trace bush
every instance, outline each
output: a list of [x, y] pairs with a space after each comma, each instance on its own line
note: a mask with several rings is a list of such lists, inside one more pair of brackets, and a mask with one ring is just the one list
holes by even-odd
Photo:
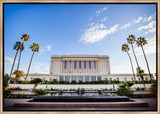
[[33, 83], [33, 84], [42, 82], [42, 79], [40, 78], [35, 78], [29, 82], [32, 83]]
[[137, 84], [141, 83], [137, 80], [133, 80], [132, 82], [136, 84]]
[[10, 90], [4, 90], [4, 96], [8, 96], [11, 92]]
[[57, 79], [54, 79], [52, 80], [53, 84], [57, 84], [58, 83]]
[[13, 84], [15, 79], [16, 78], [11, 77], [10, 79], [10, 83]]
[[74, 84], [78, 83], [74, 80], [70, 82], [72, 83], [70, 84]]
[[8, 85], [9, 76], [10, 75], [6, 74], [4, 76], [4, 87], [7, 88], [8, 88], [9, 84]]
[[32, 98], [34, 96], [22, 94], [17, 93], [19, 94], [11, 94], [7, 96], [4, 97], [6, 98]]
[[83, 81], [81, 80], [79, 80], [78, 84], [83, 84]]
[[157, 95], [157, 84], [155, 83], [153, 83], [150, 88], [150, 91], [153, 97], [156, 97]]
[[23, 81], [19, 80], [17, 80], [17, 84], [22, 84]]
[[132, 83], [134, 82], [129, 81], [126, 82], [129, 88], [130, 87], [135, 84]]
[[33, 92], [37, 95], [43, 95], [47, 94], [47, 90], [45, 89], [34, 89]]
[[30, 81], [28, 80], [24, 80], [23, 79], [22, 84], [30, 84]]
[[117, 92], [118, 95], [123, 96], [133, 97], [134, 96], [133, 93], [134, 91], [130, 89], [130, 84], [129, 86], [130, 82], [126, 82], [128, 83], [123, 83], [118, 87]]
[[110, 80], [109, 82], [108, 78], [106, 78], [102, 81], [106, 84], [109, 84]]

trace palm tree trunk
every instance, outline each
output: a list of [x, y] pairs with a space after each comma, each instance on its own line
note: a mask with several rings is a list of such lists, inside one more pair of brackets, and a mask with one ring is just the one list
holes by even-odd
[[132, 50], [137, 64], [137, 67], [139, 67], [139, 65], [134, 51], [133, 44], [132, 45]]
[[19, 58], [17, 68], [18, 71], [19, 69], [19, 67], [21, 56], [22, 51], [20, 50]]
[[30, 63], [28, 69], [27, 74], [25, 78], [25, 81], [27, 79], [29, 72], [32, 61], [34, 54], [35, 51], [34, 50], [30, 61]]
[[140, 76], [143, 84], [144, 86], [145, 89], [145, 85], [143, 76]]
[[33, 89], [37, 89], [35, 88], [37, 87], [39, 83], [36, 83]]
[[149, 67], [147, 59], [144, 51], [143, 46], [141, 46], [142, 48], [143, 53], [147, 66], [150, 77], [151, 83], [153, 83], [152, 78]]
[[134, 79], [135, 81], [135, 76], [133, 66], [131, 58], [128, 52], [129, 51], [126, 51], [129, 57], [132, 69]]
[[[22, 50], [20, 50], [19, 60], [18, 61], [17, 70], [19, 70], [19, 66], [21, 57]], [[24, 43], [24, 41], [23, 41], [21, 45], [25, 44]]]
[[13, 63], [11, 70], [10, 75], [8, 82], [9, 84], [10, 82], [10, 80], [13, 70], [16, 58], [19, 50], [17, 50]]
[[17, 77], [16, 75], [14, 82], [14, 89], [16, 87]]

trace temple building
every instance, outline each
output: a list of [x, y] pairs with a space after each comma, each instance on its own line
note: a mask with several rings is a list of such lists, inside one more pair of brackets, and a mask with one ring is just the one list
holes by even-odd
[[[78, 82], [80, 81], [80, 80], [84, 82], [89, 81], [100, 81], [106, 79], [104, 78], [108, 78], [108, 80], [113, 80], [115, 79], [121, 81], [129, 81], [133, 80], [133, 74], [111, 74], [109, 56], [105, 55], [52, 55], [51, 58], [50, 70], [49, 74], [36, 74], [38, 73], [33, 74], [29, 74], [29, 75], [28, 79], [31, 80], [38, 77], [43, 79], [44, 80], [53, 81], [51, 80], [56, 79], [59, 81], [68, 81], [70, 82], [74, 80]], [[140, 78], [136, 77], [137, 80], [140, 80]], [[150, 78], [147, 75], [148, 79]]]

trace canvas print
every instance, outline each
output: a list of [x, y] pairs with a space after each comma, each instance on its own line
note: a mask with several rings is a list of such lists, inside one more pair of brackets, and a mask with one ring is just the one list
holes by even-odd
[[19, 4], [3, 3], [3, 17], [4, 21], [3, 25], [4, 29], [4, 54], [3, 99], [3, 111], [10, 111], [67, 111], [65, 110], [74, 111], [157, 111], [157, 63], [156, 59], [157, 53], [156, 51], [157, 47], [157, 3], [141, 4], [136, 3], [134, 4], [115, 4], [111, 3], [95, 4], [54, 4], [56, 3], [48, 4], [41, 3], [39, 4], [31, 4], [23, 3]]

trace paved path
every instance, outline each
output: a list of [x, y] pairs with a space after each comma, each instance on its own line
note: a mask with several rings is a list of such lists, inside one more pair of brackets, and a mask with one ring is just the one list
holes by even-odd
[[130, 111], [128, 110], [141, 111], [152, 111], [156, 112], [156, 106], [157, 108], [156, 99], [154, 98], [142, 98], [144, 99], [140, 98], [142, 99], [138, 99], [136, 100], [140, 100], [148, 103], [149, 105], [149, 107], [141, 107], [137, 108], [139, 107], [134, 108], [130, 107], [132, 108], [63, 108], [65, 107], [61, 108], [24, 108], [14, 107], [14, 104], [17, 103], [25, 102], [31, 99], [4, 99], [4, 110], [12, 111], [25, 110], [35, 111], [46, 110], [56, 111], [56, 110], [60, 111], [61, 110], [68, 110], [73, 111], [71, 110], [78, 111], [84, 110], [87, 111], [101, 111], [99, 110], [108, 111], [118, 111], [116, 110], [121, 111], [127, 110]]

